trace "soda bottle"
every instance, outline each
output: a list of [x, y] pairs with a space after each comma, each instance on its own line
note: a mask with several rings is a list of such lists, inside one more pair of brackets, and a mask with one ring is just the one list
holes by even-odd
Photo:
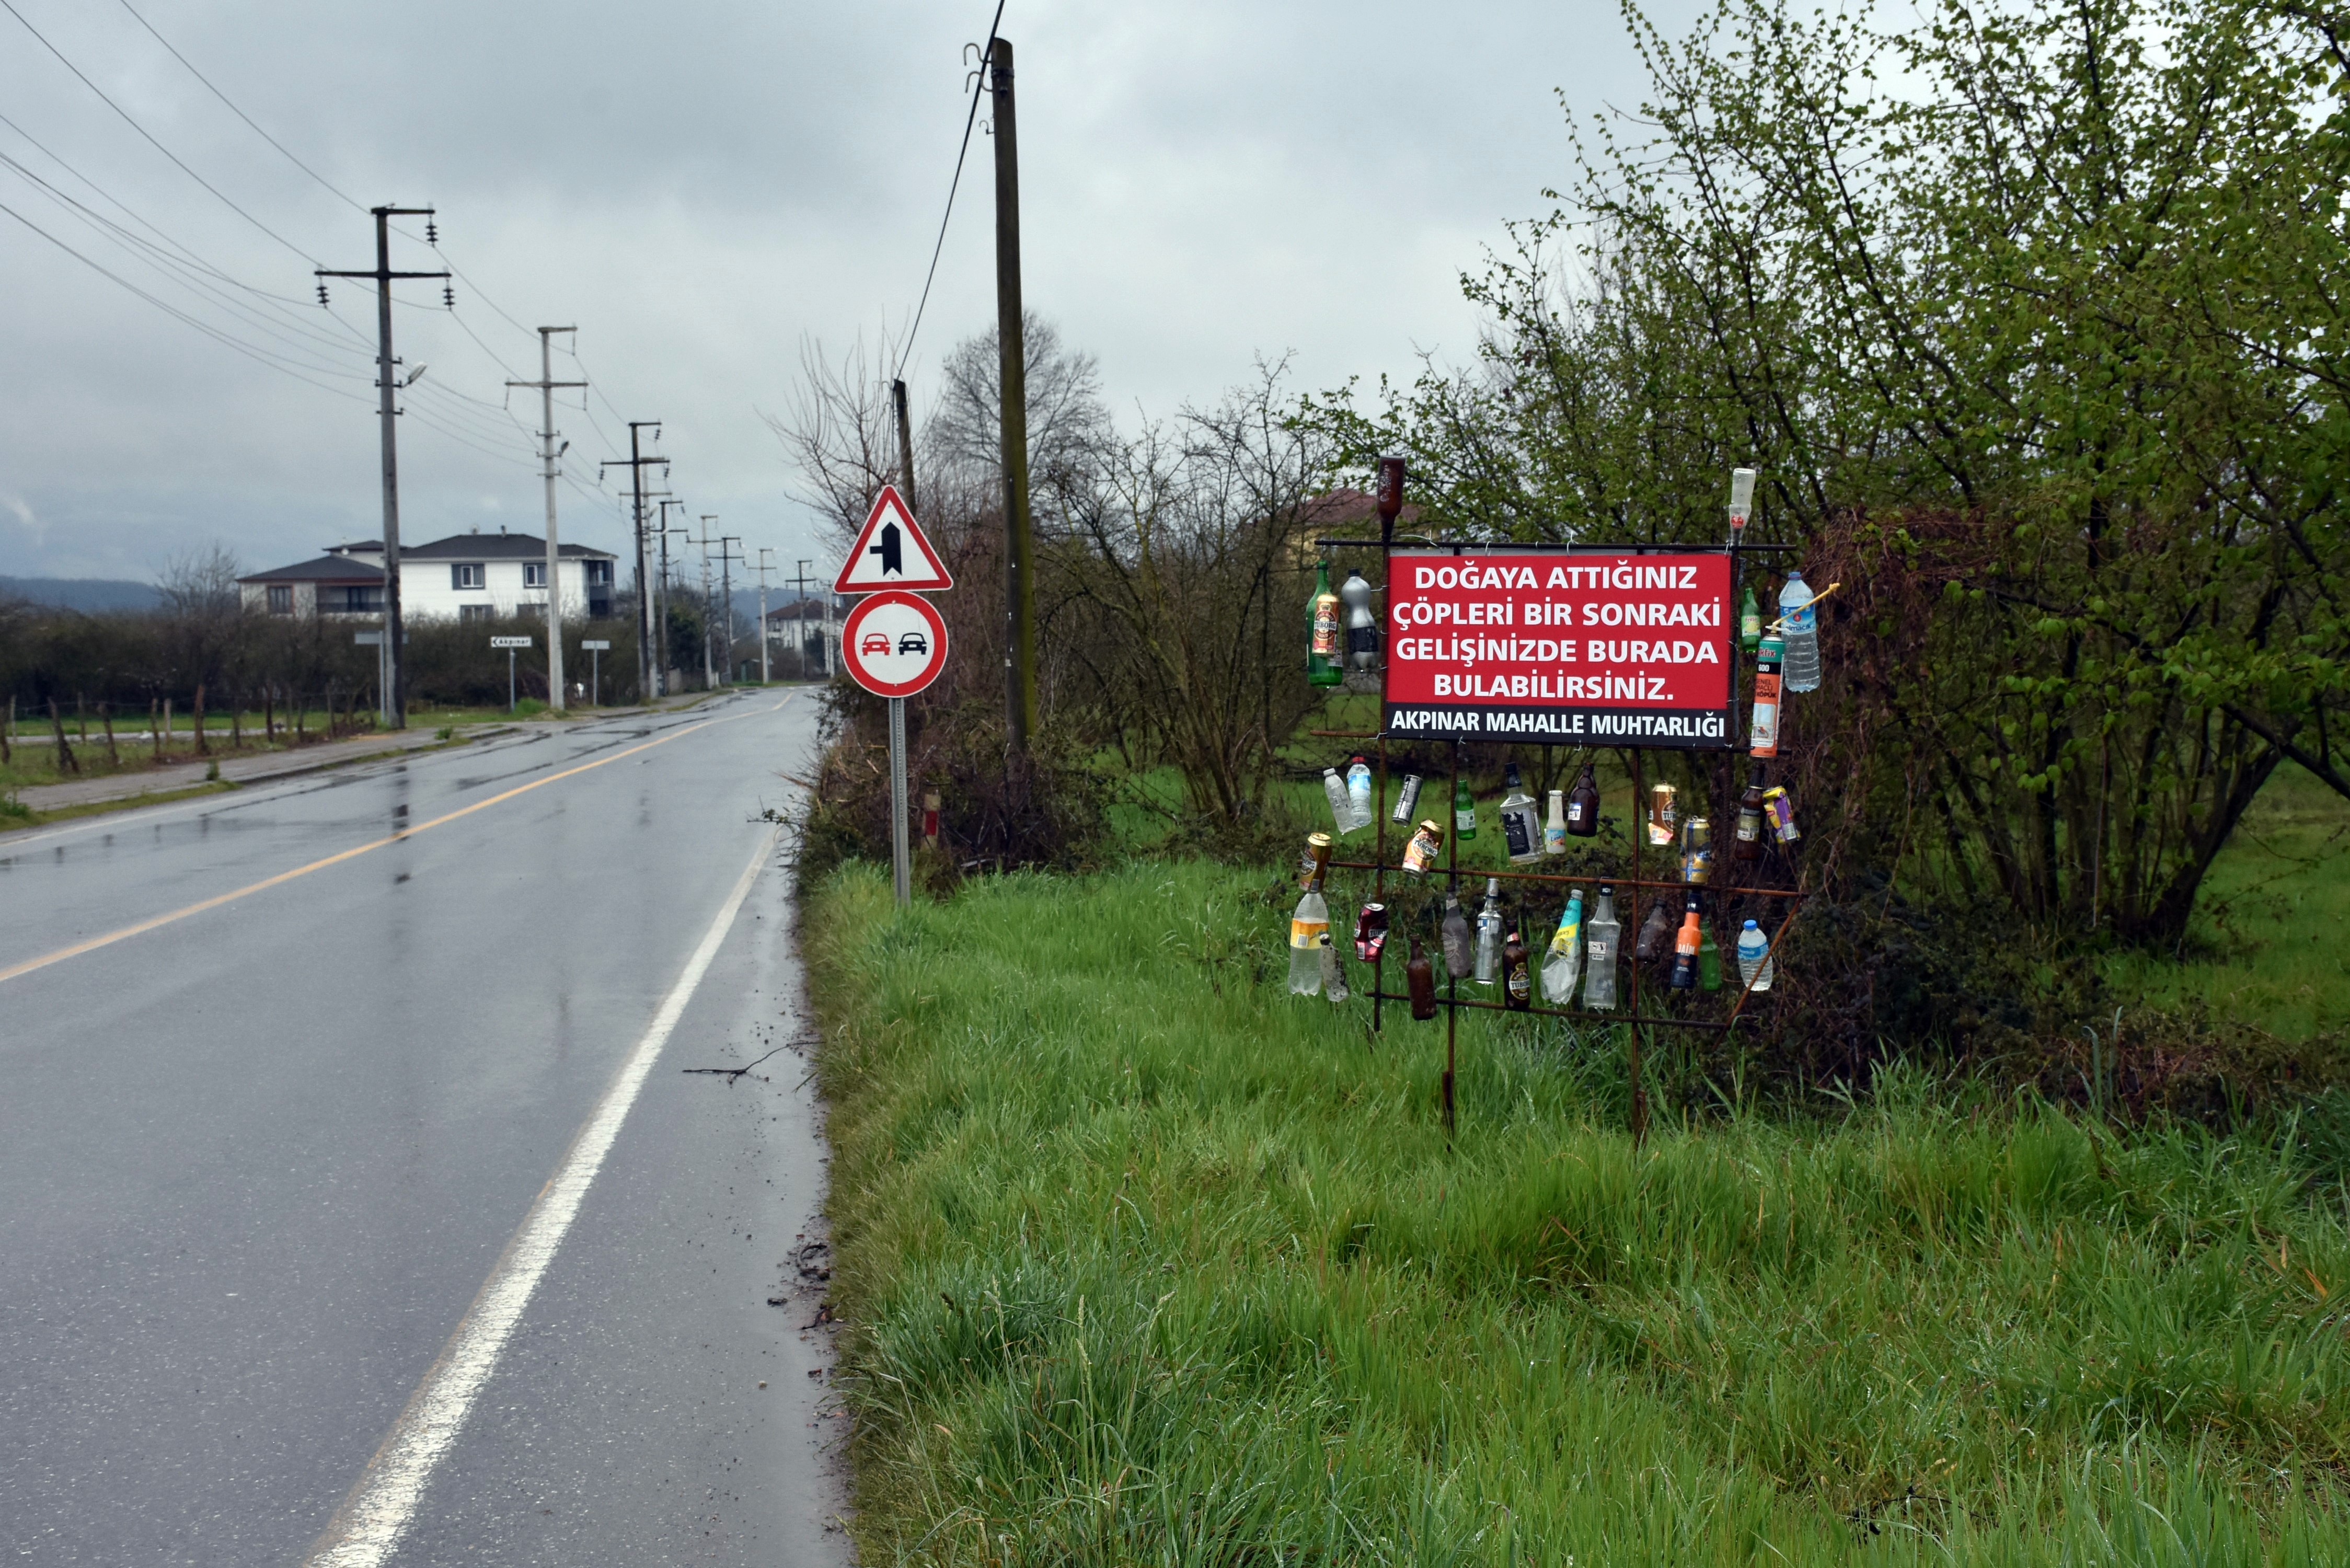
[[1583, 954], [1583, 894], [1581, 888], [1575, 888], [1551, 940], [1544, 963], [1542, 978], [1544, 995], [1554, 1004], [1565, 1006], [1572, 997], [1579, 974]]
[[1753, 491], [1758, 471], [1739, 466], [1732, 471], [1730, 503], [1728, 510], [1733, 541], [1740, 536], [1751, 515]]
[[1611, 1011], [1617, 1002], [1617, 959], [1621, 928], [1616, 916], [1612, 886], [1603, 885], [1598, 888], [1595, 911], [1586, 928], [1586, 971], [1584, 993], [1585, 1007], [1596, 1011]]
[[1750, 753], [1758, 759], [1776, 756], [1778, 748], [1783, 643], [1776, 636], [1765, 636], [1760, 644], [1754, 683], [1750, 736]]
[[1358, 571], [1351, 571], [1338, 592], [1346, 612], [1346, 667], [1353, 672], [1368, 673], [1377, 670], [1378, 629], [1370, 608], [1372, 587]]
[[1423, 783], [1422, 775], [1415, 773], [1407, 774], [1389, 819], [1398, 825], [1409, 822], [1417, 805]]
[[1763, 992], [1771, 989], [1773, 965], [1770, 954], [1770, 944], [1754, 919], [1749, 919], [1744, 923], [1738, 939], [1737, 956], [1742, 983], [1751, 991]]
[[1698, 913], [1691, 911], [1685, 915], [1675, 942], [1675, 954], [1669, 982], [1673, 989], [1690, 990], [1695, 987], [1698, 976], [1699, 956], [1702, 940], [1701, 921]]
[[1783, 666], [1784, 690], [1792, 694], [1815, 691], [1820, 686], [1822, 670], [1812, 593], [1799, 570], [1791, 570], [1779, 596], [1784, 652]]
[[1428, 1021], [1435, 1018], [1438, 1008], [1432, 967], [1419, 939], [1415, 937], [1411, 940], [1409, 957], [1405, 967], [1411, 1017], [1417, 1021]]
[[1473, 839], [1476, 835], [1476, 820], [1474, 805], [1466, 776], [1456, 776], [1453, 799], [1454, 830], [1456, 840], [1463, 842]]
[[1342, 1002], [1348, 999], [1349, 992], [1344, 976], [1342, 956], [1326, 928], [1321, 939], [1318, 950], [1318, 965], [1323, 996], [1332, 1003]]
[[1741, 646], [1748, 652], [1756, 651], [1762, 635], [1762, 620], [1758, 601], [1752, 587], [1750, 584], [1744, 589], [1740, 607], [1740, 633]]
[[1578, 836], [1594, 836], [1598, 832], [1600, 810], [1600, 793], [1592, 765], [1586, 763], [1569, 794], [1566, 813], [1566, 832]]
[[1406, 876], [1416, 881], [1424, 877], [1440, 849], [1443, 831], [1440, 824], [1433, 820], [1422, 820], [1406, 846], [1400, 867]]
[[1352, 818], [1352, 828], [1357, 829], [1370, 826], [1374, 815], [1372, 802], [1372, 772], [1365, 757], [1358, 753], [1352, 758], [1347, 775], [1347, 790]]
[[1507, 933], [1502, 953], [1504, 1001], [1506, 1008], [1522, 1012], [1530, 1010], [1533, 998], [1533, 977], [1529, 952], [1520, 929], [1514, 923]]
[[1742, 863], [1754, 862], [1761, 857], [1763, 823], [1763, 784], [1765, 771], [1758, 766], [1753, 771], [1749, 783], [1740, 800], [1735, 833], [1734, 859]]
[[1356, 825], [1347, 785], [1340, 778], [1334, 767], [1326, 767], [1323, 782], [1326, 798], [1334, 821], [1334, 832], [1341, 836], [1351, 832]]
[[1507, 857], [1513, 863], [1528, 864], [1542, 857], [1543, 836], [1534, 799], [1524, 792], [1518, 769], [1513, 763], [1507, 766], [1505, 796], [1498, 808]]
[[1339, 598], [1330, 589], [1327, 561], [1317, 561], [1315, 587], [1308, 605], [1307, 624], [1310, 648], [1305, 668], [1311, 687], [1336, 687], [1345, 680], [1341, 661]]
[[1290, 961], [1289, 990], [1294, 993], [1311, 996], [1320, 990], [1323, 981], [1321, 950], [1327, 941], [1329, 916], [1319, 877], [1310, 881], [1294, 910], [1290, 931]]
[[1544, 854], [1547, 857], [1560, 856], [1565, 853], [1567, 829], [1564, 812], [1565, 790], [1553, 789], [1548, 792], [1548, 814], [1544, 831]]
[[1498, 878], [1489, 877], [1483, 906], [1478, 917], [1474, 967], [1474, 979], [1479, 985], [1491, 986], [1495, 982], [1500, 963], [1503, 919], [1499, 905]]
[[1448, 891], [1440, 925], [1441, 949], [1449, 977], [1453, 979], [1469, 978], [1472, 969], [1471, 940], [1468, 920], [1455, 892]]
[[1698, 952], [1699, 988], [1707, 992], [1719, 992], [1722, 985], [1722, 969], [1711, 922], [1701, 925], [1700, 943]]

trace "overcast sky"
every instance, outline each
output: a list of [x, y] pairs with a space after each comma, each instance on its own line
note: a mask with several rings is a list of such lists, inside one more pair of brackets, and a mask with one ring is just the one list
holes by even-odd
[[[172, 317], [0, 212], [0, 575], [153, 577], [173, 556], [220, 542], [252, 569], [380, 531], [372, 284], [332, 284], [333, 317], [316, 306], [312, 268], [372, 266], [372, 221], [273, 150], [140, 26], [141, 15], [227, 98], [333, 186], [359, 202], [436, 206], [445, 263], [460, 270], [453, 319], [429, 282], [398, 286], [397, 351], [427, 373], [400, 424], [403, 539], [418, 543], [472, 527], [539, 531], [544, 502], [532, 452], [537, 395], [501, 386], [536, 374], [536, 325], [578, 325], [577, 360], [556, 356], [557, 379], [595, 380], [591, 411], [557, 410], [577, 487], [560, 490], [565, 538], [624, 550], [624, 514], [595, 484], [628, 420], [661, 420], [678, 496], [785, 562], [819, 550], [763, 412], [786, 405], [804, 338], [837, 350], [906, 322], [921, 286], [966, 110], [964, 44], [985, 36], [990, 5], [869, 0], [858, 5], [346, 4], [316, 1], [5, 0], [192, 175], [112, 109], [13, 16], [0, 15], [1, 154], [141, 239], [202, 259], [234, 313], [0, 163], [0, 202], [85, 256], [240, 344], [298, 363], [306, 383]], [[1165, 413], [1245, 378], [1253, 355], [1291, 352], [1301, 389], [1415, 370], [1418, 348], [1465, 358], [1477, 328], [1457, 279], [1568, 174], [1565, 115], [1638, 106], [1645, 84], [1614, 5], [1513, 0], [1462, 5], [1010, 0], [1002, 30], [1017, 47], [1026, 300], [1098, 360], [1115, 404]], [[909, 378], [920, 409], [936, 357], [993, 315], [992, 153], [983, 114]], [[442, 266], [420, 241], [394, 239], [395, 267]], [[1691, 3], [1654, 10], [1677, 33]]]

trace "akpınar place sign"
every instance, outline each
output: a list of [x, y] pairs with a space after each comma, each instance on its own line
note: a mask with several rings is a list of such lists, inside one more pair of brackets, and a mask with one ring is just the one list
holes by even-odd
[[1649, 554], [1503, 549], [1394, 549], [1389, 561], [1384, 728], [1396, 737], [1444, 740], [1508, 740], [1727, 750], [1733, 737], [1731, 564], [1728, 553]]

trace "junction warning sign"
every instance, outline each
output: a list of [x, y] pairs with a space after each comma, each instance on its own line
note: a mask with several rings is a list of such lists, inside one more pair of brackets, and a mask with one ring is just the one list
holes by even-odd
[[1399, 737], [1726, 750], [1733, 736], [1731, 559], [1726, 553], [1650, 554], [1471, 548], [1461, 550], [1399, 548], [1392, 552], [1387, 600], [1388, 649], [1384, 699], [1385, 729]]

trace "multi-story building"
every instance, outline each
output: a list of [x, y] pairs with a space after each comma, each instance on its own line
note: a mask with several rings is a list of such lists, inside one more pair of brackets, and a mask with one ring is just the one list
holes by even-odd
[[[400, 568], [403, 616], [468, 620], [545, 614], [547, 593], [545, 539], [502, 530], [494, 535], [473, 532], [402, 549]], [[379, 540], [333, 545], [317, 559], [239, 578], [247, 609], [286, 616], [380, 616], [383, 611], [383, 546]], [[567, 620], [609, 616], [617, 558], [613, 554], [567, 543], [560, 547], [557, 566], [563, 614]]]

